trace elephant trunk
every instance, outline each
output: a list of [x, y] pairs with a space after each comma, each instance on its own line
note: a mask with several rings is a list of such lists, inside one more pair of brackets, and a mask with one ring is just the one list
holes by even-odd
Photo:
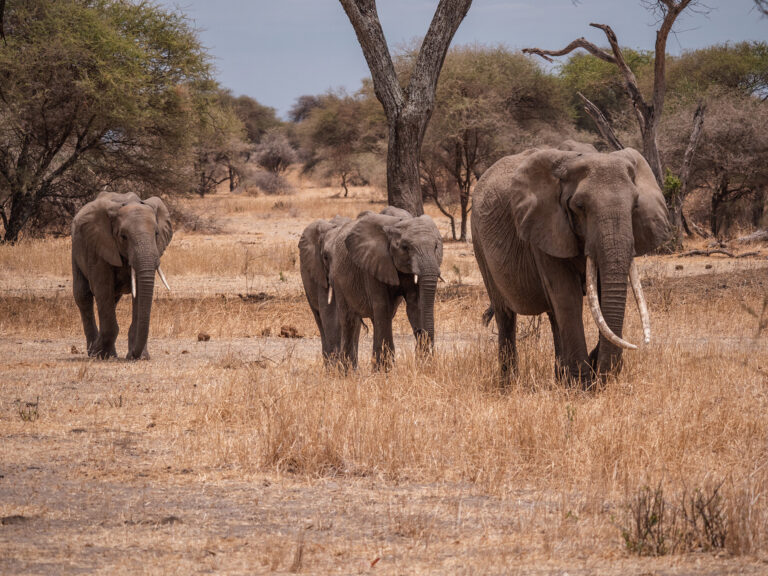
[[[595, 368], [599, 374], [620, 369], [622, 349], [636, 349], [636, 346], [622, 339], [622, 335], [626, 304], [629, 272], [632, 264], [632, 243], [618, 241], [625, 236], [611, 230], [601, 242], [602, 249], [598, 254], [597, 262], [600, 292], [599, 299], [599, 310], [609, 331], [601, 331], [598, 353]], [[590, 261], [592, 272], [594, 272], [594, 262]], [[609, 332], [615, 337], [610, 337]]]
[[135, 320], [136, 324], [134, 337], [131, 343], [130, 357], [136, 359], [140, 358], [147, 344], [156, 270], [158, 263], [158, 258], [152, 254], [148, 256], [140, 256], [134, 259], [133, 266], [136, 276], [137, 294], [133, 304], [136, 308]]
[[434, 307], [437, 283], [439, 276], [438, 274], [433, 275], [422, 275], [419, 280], [419, 309], [421, 317], [420, 322], [427, 339], [427, 345], [430, 350], [433, 348], [435, 332], [434, 323]]

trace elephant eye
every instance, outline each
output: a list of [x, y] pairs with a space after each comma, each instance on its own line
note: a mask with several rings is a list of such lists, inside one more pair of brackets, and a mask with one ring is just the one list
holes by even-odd
[[122, 240], [126, 241], [127, 239], [127, 235], [125, 233], [121, 233], [120, 235]]

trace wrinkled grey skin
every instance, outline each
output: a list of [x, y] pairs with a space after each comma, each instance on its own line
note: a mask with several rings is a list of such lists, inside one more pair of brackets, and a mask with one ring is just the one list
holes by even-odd
[[[432, 219], [425, 215], [414, 219], [407, 211], [389, 207], [381, 214], [363, 213], [356, 220], [343, 225], [328, 248], [330, 277], [336, 298], [341, 337], [341, 360], [347, 366], [357, 367], [360, 324], [363, 318], [371, 318], [373, 325], [373, 353], [375, 366], [387, 368], [393, 359], [395, 350], [392, 333], [392, 321], [401, 300], [405, 300], [407, 315], [417, 341], [417, 351], [431, 350], [434, 342], [434, 300], [442, 259], [442, 239]], [[420, 277], [417, 285], [413, 275]]]
[[[129, 331], [127, 359], [149, 359], [147, 344], [155, 274], [160, 262], [160, 257], [173, 236], [168, 209], [158, 197], [152, 197], [143, 201], [133, 193], [122, 194], [102, 192], [96, 199], [86, 205], [76, 214], [72, 226], [73, 294], [81, 315], [89, 356], [101, 358], [116, 357], [115, 343], [119, 330], [115, 312], [116, 305], [122, 295], [131, 293], [131, 266], [136, 272], [137, 297], [132, 300], [132, 321]], [[93, 310], [94, 298], [98, 309], [99, 322], [97, 327]]]
[[536, 315], [547, 312], [552, 329], [556, 356], [556, 371], [559, 376], [580, 381], [586, 387], [591, 386], [596, 377], [620, 370], [621, 350], [601, 337], [591, 354], [587, 353], [582, 318], [586, 256], [590, 256], [598, 266], [598, 287], [602, 312], [609, 327], [618, 337], [622, 334], [629, 269], [633, 256], [647, 253], [666, 239], [669, 232], [668, 215], [662, 194], [645, 159], [633, 149], [607, 153], [569, 151], [550, 149], [534, 149], [501, 159], [484, 173], [475, 188], [471, 224], [475, 252], [497, 321], [499, 337], [499, 358], [503, 382], [507, 381], [516, 368], [517, 356], [515, 336], [517, 314]]
[[329, 304], [328, 297], [330, 282], [330, 252], [326, 251], [326, 247], [332, 244], [342, 226], [352, 219], [337, 216], [330, 221], [316, 220], [305, 228], [299, 242], [300, 268], [301, 276], [306, 296], [321, 335], [323, 360], [326, 365], [338, 361], [341, 335], [338, 319], [335, 293]]

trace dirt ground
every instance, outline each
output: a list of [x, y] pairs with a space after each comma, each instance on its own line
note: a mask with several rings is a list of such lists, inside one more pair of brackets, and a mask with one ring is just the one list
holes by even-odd
[[[369, 334], [361, 344], [361, 370], [351, 377], [322, 370], [319, 339], [299, 281], [296, 244], [303, 227], [316, 218], [382, 208], [374, 191], [356, 188], [351, 199], [337, 198], [334, 190], [304, 186], [298, 195], [276, 198], [223, 194], [183, 202], [186, 213], [201, 217], [200, 231], [177, 230], [163, 262], [173, 293], [157, 286], [147, 362], [93, 361], [82, 353], [85, 342], [71, 293], [67, 239], [34, 241], [0, 249], [0, 574], [165, 573], [606, 574], [768, 574], [768, 336], [759, 329], [768, 282], [768, 250], [747, 258], [655, 256], [639, 259], [654, 324], [654, 343], [628, 356], [621, 376], [592, 394], [566, 389], [552, 378], [552, 350], [548, 327], [522, 320], [521, 375], [510, 391], [497, 389], [494, 330], [479, 323], [487, 302], [470, 244], [447, 242], [437, 312], [437, 354], [431, 365], [419, 366], [402, 310], [396, 323], [397, 366], [391, 374], [374, 373], [363, 360], [372, 346]], [[727, 482], [728, 546], [713, 550], [695, 549], [658, 557], [630, 555], [622, 535], [634, 491], [663, 480], [672, 495], [685, 488]], [[121, 301], [118, 353], [125, 353], [129, 304]], [[640, 339], [638, 314], [628, 307], [626, 337]], [[300, 338], [279, 337], [283, 326], [295, 328]], [[448, 224], [430, 209], [445, 236]]]

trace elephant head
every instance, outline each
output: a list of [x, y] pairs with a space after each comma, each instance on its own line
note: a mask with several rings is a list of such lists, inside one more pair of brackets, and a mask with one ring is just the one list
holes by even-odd
[[345, 245], [354, 262], [362, 269], [379, 281], [385, 284], [418, 291], [418, 325], [413, 327], [417, 335], [425, 334], [431, 345], [434, 341], [434, 306], [436, 287], [440, 274], [443, 253], [442, 238], [435, 224], [429, 216], [412, 217], [409, 213], [399, 210], [391, 214], [366, 214], [357, 220], [345, 239]]
[[90, 252], [115, 267], [130, 266], [134, 306], [138, 307], [136, 337], [128, 354], [128, 358], [139, 358], [147, 343], [155, 273], [159, 273], [162, 281], [168, 286], [160, 267], [160, 258], [172, 238], [172, 228], [168, 209], [160, 198], [154, 197], [142, 200], [134, 193], [121, 194], [104, 192], [77, 214], [74, 225], [78, 227]]
[[[650, 336], [648, 315], [633, 258], [648, 252], [667, 239], [669, 232], [668, 215], [664, 199], [648, 164], [638, 151], [630, 149], [604, 154], [547, 149], [530, 151], [516, 173], [510, 202], [515, 223], [521, 237], [545, 253], [557, 258], [571, 258], [586, 255], [586, 287], [592, 315], [600, 330], [601, 338], [595, 369], [605, 372], [618, 364], [622, 348], [635, 348], [621, 338], [624, 316], [628, 275], [641, 313], [646, 342]], [[599, 299], [597, 283], [599, 278]]]

